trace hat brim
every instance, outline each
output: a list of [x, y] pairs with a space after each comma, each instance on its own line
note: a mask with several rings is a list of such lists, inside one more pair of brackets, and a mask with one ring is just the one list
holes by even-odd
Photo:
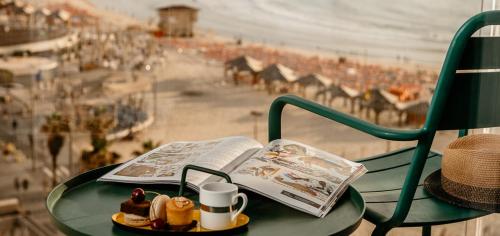
[[461, 207], [468, 208], [485, 211], [493, 213], [500, 213], [500, 204], [492, 204], [477, 202], [470, 201], [459, 198], [449, 194], [442, 188], [441, 181], [441, 170], [437, 170], [425, 178], [424, 185], [425, 190], [436, 198], [443, 201], [447, 202], [447, 203]]

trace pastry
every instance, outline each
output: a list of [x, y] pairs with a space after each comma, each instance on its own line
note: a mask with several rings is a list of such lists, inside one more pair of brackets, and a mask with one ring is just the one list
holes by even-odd
[[150, 224], [149, 213], [151, 204], [150, 201], [145, 200], [144, 194], [144, 190], [137, 188], [132, 193], [131, 198], [126, 201], [121, 203], [120, 207], [120, 211], [124, 213], [124, 224], [131, 226], [144, 226]]
[[124, 223], [131, 226], [144, 226], [149, 224], [150, 222], [149, 215], [150, 205], [151, 207], [150, 201], [145, 200], [139, 203], [134, 203], [133, 199], [128, 199], [128, 200], [122, 203], [121, 204], [120, 211], [124, 213]]
[[130, 198], [126, 201], [121, 203], [120, 210], [121, 212], [139, 215], [142, 216], [149, 217], [149, 213], [151, 204], [149, 200], [145, 200], [140, 203], [134, 203]]
[[150, 222], [149, 218], [133, 214], [124, 213], [124, 223], [127, 225], [137, 227], [146, 226], [150, 224]]
[[169, 225], [175, 226], [184, 225], [188, 225], [192, 223], [193, 219], [193, 215], [194, 203], [187, 198], [183, 197], [174, 197], [168, 201], [166, 207], [167, 217], [167, 221]]
[[170, 198], [166, 195], [158, 195], [151, 201], [151, 205], [149, 213], [149, 217], [151, 221], [153, 221], [157, 219], [161, 219], [163, 222], [167, 222], [167, 220], [166, 205]]

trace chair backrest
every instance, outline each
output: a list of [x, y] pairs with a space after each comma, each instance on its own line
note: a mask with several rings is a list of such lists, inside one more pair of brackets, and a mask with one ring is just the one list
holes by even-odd
[[410, 166], [394, 213], [390, 220], [385, 223], [390, 228], [400, 225], [407, 216], [433, 140], [436, 130], [460, 129], [461, 136], [465, 134], [464, 130], [472, 128], [500, 126], [500, 96], [497, 91], [500, 91], [500, 72], [491, 72], [486, 70], [500, 68], [500, 38], [471, 37], [476, 32], [487, 25], [500, 25], [500, 11], [488, 11], [476, 15], [468, 20], [457, 32], [451, 43], [445, 59], [426, 119], [424, 127], [429, 132], [420, 139], [414, 154], [414, 158]]
[[471, 37], [473, 33], [487, 25], [500, 25], [500, 11], [491, 11], [478, 14], [465, 23], [455, 36], [448, 51], [439, 79], [427, 117], [426, 126], [441, 130], [447, 130], [468, 129], [500, 126], [500, 37]]

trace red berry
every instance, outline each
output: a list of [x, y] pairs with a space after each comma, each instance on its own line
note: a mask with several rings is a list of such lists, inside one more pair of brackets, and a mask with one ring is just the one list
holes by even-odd
[[151, 222], [151, 227], [154, 229], [158, 229], [156, 230], [163, 229], [164, 229], [165, 225], [165, 224], [162, 219], [157, 219]]
[[145, 194], [144, 190], [140, 188], [137, 188], [132, 191], [131, 198], [134, 203], [139, 203], [145, 200]]

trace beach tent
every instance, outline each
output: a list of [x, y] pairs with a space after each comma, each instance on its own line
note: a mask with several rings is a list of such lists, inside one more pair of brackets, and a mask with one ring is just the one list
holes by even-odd
[[357, 100], [361, 97], [362, 93], [357, 90], [354, 89], [344, 85], [339, 85], [332, 82], [331, 83], [328, 87], [327, 87], [321, 90], [316, 93], [315, 99], [317, 99], [321, 96], [323, 96], [323, 103], [327, 103], [327, 98], [328, 100], [328, 105], [331, 105], [335, 98], [339, 97], [344, 98], [344, 106], [348, 105], [347, 104], [347, 100], [349, 100], [351, 105], [351, 113], [354, 113], [356, 100]]
[[415, 100], [406, 102], [399, 102], [395, 104], [395, 107], [398, 112], [399, 117], [398, 121], [398, 125], [401, 126], [403, 122], [402, 117], [405, 112], [406, 114], [406, 119], [405, 124], [413, 124], [420, 125], [424, 123], [427, 112], [429, 105], [429, 101], [428, 101], [421, 99], [417, 99], [419, 100]]
[[313, 86], [322, 87], [329, 87], [333, 82], [333, 80], [324, 76], [323, 76], [319, 74], [314, 73], [299, 77], [295, 82], [301, 86], [305, 87], [313, 85]]
[[326, 77], [319, 74], [313, 73], [314, 74], [309, 74], [298, 78], [295, 82], [293, 83], [298, 85], [298, 92], [302, 94], [302, 96], [306, 97], [306, 88], [310, 86], [314, 86], [315, 87], [319, 90], [329, 87], [333, 82], [331, 79]]
[[258, 74], [261, 70], [262, 72], [263, 65], [262, 67], [262, 62], [258, 60], [248, 56], [241, 56], [236, 58], [226, 61], [224, 65], [224, 73], [226, 77], [227, 75], [227, 71], [233, 71], [233, 78], [236, 84], [238, 83], [239, 76], [240, 72], [249, 72], [252, 76], [252, 84], [257, 84]]
[[278, 81], [286, 83], [291, 83], [297, 80], [298, 78], [293, 70], [283, 65], [279, 64], [272, 64], [264, 69], [259, 73], [260, 77], [267, 83], [272, 83], [270, 82]]
[[259, 73], [259, 77], [263, 80], [267, 90], [271, 94], [274, 90], [278, 90], [280, 92], [286, 92], [290, 89], [289, 85], [297, 80], [298, 78], [293, 70], [283, 65], [279, 64], [272, 64], [264, 69]]
[[382, 89], [378, 88], [374, 88], [369, 90], [365, 93], [362, 101], [360, 104], [360, 110], [366, 109], [366, 115], [369, 119], [370, 109], [375, 112], [375, 123], [379, 125], [379, 116], [382, 111], [387, 110], [395, 110], [395, 104], [399, 101], [398, 97]]
[[419, 101], [409, 106], [404, 110], [406, 113], [406, 124], [413, 124], [419, 126], [423, 124], [424, 124], [427, 113], [429, 107], [429, 103], [426, 101]]
[[341, 85], [339, 86], [343, 93], [347, 95], [347, 97], [352, 98], [357, 98], [361, 96], [362, 94], [361, 92], [357, 90], [350, 87], [343, 85]]
[[247, 71], [251, 73], [257, 73], [261, 71], [262, 71], [263, 65], [262, 67], [262, 62], [249, 56], [242, 56], [229, 60], [225, 62], [225, 70], [234, 70], [239, 72], [242, 71]]

